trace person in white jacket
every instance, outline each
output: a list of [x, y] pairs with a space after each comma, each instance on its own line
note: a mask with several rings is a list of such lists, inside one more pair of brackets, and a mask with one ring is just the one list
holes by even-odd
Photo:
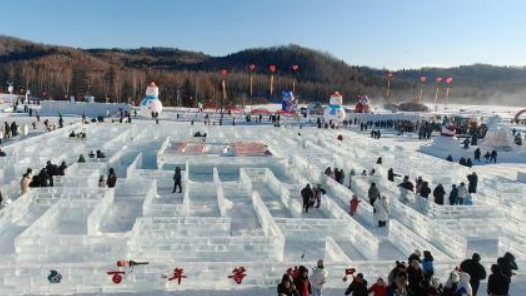
[[459, 189], [458, 187], [458, 191], [457, 204], [462, 205], [464, 204], [464, 202], [468, 195], [469, 194], [468, 189], [465, 184], [466, 183], [461, 183]]
[[387, 225], [388, 218], [389, 214], [387, 201], [387, 197], [386, 196], [382, 196], [382, 198], [378, 198], [375, 202], [374, 204], [374, 208], [376, 211], [376, 217], [378, 222], [378, 226], [381, 227], [386, 227]]
[[313, 270], [312, 276], [310, 278], [311, 283], [313, 291], [313, 296], [322, 296], [322, 290], [326, 282], [328, 276], [328, 272], [324, 267], [324, 262], [321, 258], [317, 263], [317, 267]]

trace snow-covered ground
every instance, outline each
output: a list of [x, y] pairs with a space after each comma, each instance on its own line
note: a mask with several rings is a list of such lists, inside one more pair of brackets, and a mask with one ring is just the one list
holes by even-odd
[[[421, 153], [433, 141], [421, 142], [412, 135], [399, 136], [386, 130], [381, 140], [374, 140], [354, 127], [336, 130], [317, 129], [312, 120], [283, 116], [281, 128], [273, 127], [265, 115], [261, 123], [246, 122], [243, 114], [224, 115], [220, 127], [220, 113], [209, 114], [212, 125], [203, 125], [204, 114], [194, 109], [166, 108], [158, 125], [148, 119], [134, 118], [132, 124], [107, 123], [81, 125], [77, 117], [66, 117], [66, 127], [52, 132], [36, 131], [25, 137], [1, 145], [8, 157], [0, 159], [0, 187], [5, 198], [12, 200], [0, 213], [0, 295], [59, 295], [75, 293], [82, 295], [166, 295], [176, 293], [183, 295], [273, 295], [275, 286], [287, 268], [299, 265], [314, 266], [317, 259], [324, 259], [330, 274], [325, 295], [341, 295], [347, 285], [341, 281], [345, 268], [356, 267], [372, 284], [377, 276], [386, 277], [395, 260], [405, 260], [415, 249], [431, 251], [435, 257], [436, 274], [445, 282], [447, 273], [474, 252], [480, 253], [487, 268], [508, 250], [515, 254], [521, 267], [526, 262], [525, 203], [526, 185], [517, 181], [514, 172], [526, 170], [519, 153], [508, 158], [509, 163], [475, 165], [474, 170], [480, 173], [479, 188], [472, 206], [442, 206], [427, 204], [425, 208], [412, 193], [403, 200], [397, 185], [386, 181], [387, 168], [393, 168], [399, 175], [423, 176], [433, 189], [439, 182], [447, 188], [464, 180], [470, 169], [446, 162], [441, 156]], [[64, 161], [69, 165], [65, 176], [54, 177], [54, 188], [33, 188], [22, 196], [19, 185], [22, 173], [30, 166], [36, 174], [48, 160], [57, 163]], [[372, 182], [378, 183], [381, 194], [388, 198], [390, 220], [387, 228], [379, 229], [367, 198], [367, 190]], [[320, 208], [303, 213], [300, 191], [307, 183], [320, 185], [326, 190]], [[125, 274], [121, 284], [115, 284], [107, 271], [130, 271], [115, 264], [117, 260], [149, 261], [149, 265], [135, 267], [132, 273]], [[98, 188], [99, 175], [106, 175], [109, 168], [114, 168], [118, 177], [116, 189]], [[322, 174], [328, 166], [342, 168], [346, 175], [343, 186]], [[182, 168], [183, 193], [172, 193], [174, 167]], [[514, 279], [512, 295], [526, 294], [526, 277], [522, 273]], [[348, 214], [349, 202], [353, 194], [358, 194], [363, 200], [355, 217]], [[35, 118], [2, 113], [0, 120], [30, 124]], [[240, 286], [228, 277], [238, 267], [246, 268], [246, 276]], [[175, 268], [185, 268], [181, 286], [167, 279]], [[351, 170], [377, 170], [374, 176], [355, 176], [350, 184], [348, 176]], [[47, 278], [52, 269], [62, 274], [61, 284], [50, 284]], [[99, 149], [107, 156], [103, 159], [89, 158], [88, 153]], [[86, 140], [67, 137], [72, 132], [86, 132]], [[87, 163], [76, 163], [82, 153]], [[207, 134], [207, 138], [195, 137], [197, 132]], [[382, 165], [375, 164], [379, 156], [383, 158]], [[477, 109], [463, 106], [475, 114]]]

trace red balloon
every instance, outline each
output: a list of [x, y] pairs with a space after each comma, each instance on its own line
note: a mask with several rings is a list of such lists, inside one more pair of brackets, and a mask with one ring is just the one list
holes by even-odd
[[420, 79], [420, 80], [423, 84], [427, 79], [425, 76], [421, 76]]
[[443, 78], [441, 77], [437, 77], [436, 79], [437, 83], [438, 83], [442, 82]]
[[275, 73], [277, 69], [276, 65], [270, 65], [269, 68], [272, 73]]
[[454, 78], [449, 77], [446, 79], [446, 83], [448, 84], [452, 83], [453, 79]]
[[251, 71], [255, 71], [256, 69], [256, 65], [254, 64], [250, 64], [249, 67]]
[[295, 64], [295, 65], [292, 66], [292, 70], [295, 72], [299, 70], [299, 66]]
[[227, 76], [228, 72], [226, 69], [222, 69], [221, 71], [221, 75], [223, 76]]

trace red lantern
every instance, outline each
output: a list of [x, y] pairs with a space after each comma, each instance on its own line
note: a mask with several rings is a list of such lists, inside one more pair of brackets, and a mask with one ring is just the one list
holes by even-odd
[[254, 72], [256, 69], [256, 65], [254, 64], [250, 64], [249, 67], [250, 71]]
[[453, 79], [454, 78], [449, 77], [446, 79], [446, 83], [448, 84], [452, 83]]
[[276, 65], [271, 65], [270, 64], [269, 69], [272, 73], [275, 73], [277, 69]]
[[292, 64], [292, 68], [293, 72], [297, 72], [299, 70], [299, 66], [296, 64], [294, 64], [293, 66]]
[[441, 83], [443, 80], [443, 78], [441, 77], [437, 77], [436, 80], [437, 83]]
[[427, 79], [426, 76], [420, 76], [420, 78], [419, 78], [421, 82], [421, 83], [425, 83]]
[[221, 71], [221, 75], [224, 77], [226, 77], [228, 73], [227, 69], [222, 69]]

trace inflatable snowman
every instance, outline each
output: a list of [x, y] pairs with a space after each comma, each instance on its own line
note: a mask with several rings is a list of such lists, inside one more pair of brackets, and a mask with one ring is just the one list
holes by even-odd
[[283, 90], [282, 93], [282, 112], [285, 113], [292, 113], [296, 111], [297, 102], [292, 91], [287, 90]]
[[371, 108], [370, 106], [368, 97], [364, 95], [362, 95], [358, 97], [358, 102], [355, 107], [356, 114], [357, 113], [369, 113], [371, 112]]
[[342, 107], [343, 100], [342, 95], [338, 93], [340, 92], [336, 92], [331, 95], [329, 104], [327, 108], [325, 109], [324, 114], [324, 119], [328, 122], [332, 121], [332, 123], [334, 123], [338, 124], [343, 122], [346, 117], [346, 113]]
[[145, 117], [151, 117], [153, 113], [157, 113], [158, 116], [162, 111], [163, 107], [161, 102], [159, 99], [159, 89], [153, 81], [146, 89], [146, 97], [141, 101], [140, 106], [140, 114]]

